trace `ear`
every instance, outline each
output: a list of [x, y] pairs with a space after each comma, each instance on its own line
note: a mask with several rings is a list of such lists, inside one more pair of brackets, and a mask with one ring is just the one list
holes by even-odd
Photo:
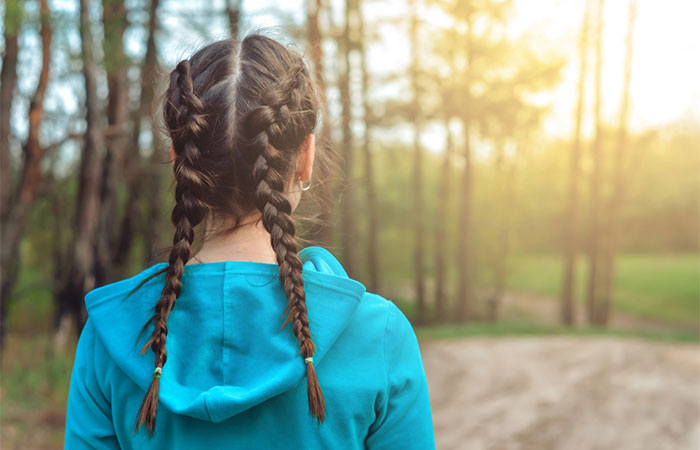
[[315, 134], [308, 134], [304, 140], [301, 146], [297, 161], [296, 173], [298, 178], [300, 178], [302, 182], [306, 182], [311, 179], [314, 158], [315, 156]]
[[174, 162], [176, 158], [176, 155], [173, 146], [171, 142], [169, 149], [169, 153], [171, 160], [171, 162], [174, 166]]

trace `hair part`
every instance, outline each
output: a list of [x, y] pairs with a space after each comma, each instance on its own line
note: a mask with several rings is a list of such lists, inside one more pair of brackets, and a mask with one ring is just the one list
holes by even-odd
[[142, 332], [152, 323], [154, 327], [150, 338], [142, 348], [141, 354], [150, 349], [155, 353], [155, 368], [150, 385], [139, 409], [134, 432], [144, 425], [151, 436], [155, 429], [161, 370], [167, 362], [166, 342], [168, 332], [167, 321], [181, 290], [184, 267], [190, 258], [197, 225], [214, 217], [231, 219], [235, 229], [243, 217], [256, 210], [260, 212], [263, 226], [270, 234], [270, 241], [279, 266], [280, 278], [288, 302], [282, 327], [290, 323], [306, 365], [309, 411], [321, 425], [325, 416], [325, 403], [311, 358], [314, 352], [314, 344], [310, 334], [303, 278], [291, 205], [285, 194], [287, 184], [291, 180], [300, 148], [306, 136], [314, 132], [318, 113], [318, 100], [314, 83], [301, 56], [271, 39], [252, 34], [241, 41], [225, 40], [208, 45], [186, 60], [180, 62], [171, 73], [164, 101], [163, 115], [174, 150], [175, 204], [171, 216], [175, 231], [163, 289], [153, 315], [143, 327]]

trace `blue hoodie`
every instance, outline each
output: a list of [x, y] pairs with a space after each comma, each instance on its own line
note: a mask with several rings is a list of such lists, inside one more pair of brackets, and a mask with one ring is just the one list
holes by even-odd
[[316, 347], [314, 363], [326, 403], [326, 419], [321, 425], [309, 414], [304, 363], [290, 325], [280, 330], [286, 301], [277, 265], [252, 262], [226, 261], [185, 266], [182, 291], [168, 320], [167, 363], [163, 366], [155, 433], [151, 439], [144, 428], [134, 435], [134, 422], [154, 369], [154, 353], [137, 354], [152, 332], [152, 325], [137, 339], [162, 291], [165, 274], [156, 276], [127, 298], [127, 294], [143, 280], [168, 265], [160, 262], [133, 277], [92, 290], [85, 298], [89, 317], [78, 343], [68, 401], [65, 441], [66, 449], [362, 449], [433, 449], [435, 445], [427, 385], [416, 336], [408, 320], [393, 303], [366, 291], [362, 284], [349, 278], [337, 260], [323, 248], [309, 247], [301, 251], [310, 329]]

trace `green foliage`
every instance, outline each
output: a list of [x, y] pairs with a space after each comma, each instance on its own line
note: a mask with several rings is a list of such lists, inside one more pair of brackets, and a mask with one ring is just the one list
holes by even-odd
[[[49, 265], [27, 266], [22, 268], [18, 282], [13, 293], [13, 300], [9, 303], [8, 314], [8, 327], [12, 330], [22, 330], [30, 333], [39, 329], [47, 329], [53, 313], [53, 301], [51, 287], [51, 281], [46, 278], [51, 273]], [[29, 246], [29, 242], [23, 241], [21, 253], [26, 254]]]
[[21, 26], [24, 14], [24, 2], [17, 0], [6, 0], [5, 2], [4, 31], [5, 35], [11, 36], [12, 35], [17, 35]]

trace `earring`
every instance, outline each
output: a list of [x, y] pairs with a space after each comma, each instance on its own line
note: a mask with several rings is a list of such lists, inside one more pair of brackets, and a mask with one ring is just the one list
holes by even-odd
[[309, 178], [308, 183], [305, 187], [303, 180], [302, 182], [301, 177], [299, 177], [299, 181], [300, 181], [302, 185], [301, 190], [303, 191], [307, 191], [310, 189], [311, 185], [311, 181]]

